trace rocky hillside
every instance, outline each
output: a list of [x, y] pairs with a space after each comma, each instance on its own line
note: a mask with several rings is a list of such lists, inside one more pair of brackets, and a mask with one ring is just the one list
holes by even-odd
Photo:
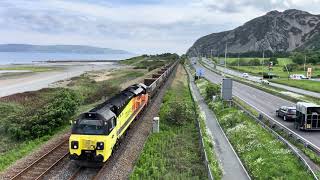
[[218, 33], [214, 33], [203, 37], [197, 40], [194, 44], [188, 51], [188, 55], [194, 56], [198, 53], [210, 55], [212, 49], [214, 54], [223, 54], [224, 52], [226, 43], [228, 43], [228, 52], [233, 53], [242, 53], [250, 51], [256, 51], [269, 50], [273, 52], [289, 52], [298, 49], [320, 49], [320, 15], [315, 15], [299, 10], [291, 9], [283, 12], [276, 11], [272, 11], [263, 16], [256, 18], [233, 30]]

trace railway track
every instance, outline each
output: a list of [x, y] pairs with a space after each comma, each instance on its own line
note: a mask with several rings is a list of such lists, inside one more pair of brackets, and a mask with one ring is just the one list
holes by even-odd
[[10, 179], [13, 180], [37, 180], [41, 179], [53, 168], [63, 159], [69, 154], [69, 152], [68, 147], [69, 147], [68, 143], [69, 143], [68, 139], [66, 139], [59, 144], [46, 153], [31, 164], [17, 174], [15, 176]]

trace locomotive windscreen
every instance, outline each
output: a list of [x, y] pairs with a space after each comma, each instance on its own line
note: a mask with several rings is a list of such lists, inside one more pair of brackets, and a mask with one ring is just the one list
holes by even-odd
[[107, 134], [107, 126], [103, 120], [84, 119], [79, 119], [73, 126], [72, 129], [72, 134], [90, 135], [103, 135]]

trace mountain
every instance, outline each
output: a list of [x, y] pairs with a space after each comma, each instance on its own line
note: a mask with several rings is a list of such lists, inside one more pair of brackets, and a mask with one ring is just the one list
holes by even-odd
[[273, 52], [290, 52], [295, 50], [314, 49], [320, 49], [320, 15], [315, 15], [302, 11], [294, 9], [290, 9], [283, 12], [275, 11], [268, 12], [266, 15], [256, 18], [233, 30], [218, 33], [214, 33], [200, 38], [194, 44], [188, 51], [187, 54], [194, 57], [198, 53], [210, 55], [212, 50], [214, 54], [224, 54], [226, 43], [228, 44], [228, 53], [242, 53], [252, 51], [258, 51], [269, 50]]
[[93, 54], [132, 54], [132, 53], [122, 50], [118, 50], [106, 48], [95, 47], [91, 46], [73, 45], [39, 45], [19, 44], [0, 44], [0, 52], [26, 52], [47, 53], [72, 53]]

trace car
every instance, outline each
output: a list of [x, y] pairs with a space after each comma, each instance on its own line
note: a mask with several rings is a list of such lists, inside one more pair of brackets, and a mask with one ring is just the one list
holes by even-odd
[[249, 77], [248, 73], [244, 73], [241, 75], [245, 78], [248, 78]]
[[261, 84], [268, 84], [269, 86], [270, 82], [267, 80], [261, 80]]
[[291, 120], [297, 119], [296, 118], [296, 107], [283, 106], [281, 107], [277, 110], [276, 111], [276, 116], [279, 117], [283, 118], [284, 121]]

